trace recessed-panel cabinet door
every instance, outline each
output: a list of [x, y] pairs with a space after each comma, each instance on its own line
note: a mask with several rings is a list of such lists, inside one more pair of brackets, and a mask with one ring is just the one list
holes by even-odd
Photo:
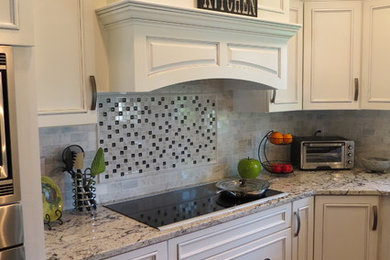
[[377, 196], [316, 196], [315, 201], [315, 214], [314, 259], [329, 260], [344, 260], [348, 259], [359, 260], [377, 260], [377, 250], [378, 230], [381, 228], [378, 225], [378, 210], [379, 200]]
[[[303, 28], [301, 28], [296, 35], [289, 39], [288, 46], [288, 64], [287, 68], [288, 72], [287, 77], [287, 89], [283, 90], [276, 90], [270, 91], [270, 100], [269, 111], [272, 112], [285, 111], [298, 110], [302, 110], [302, 70], [303, 48]], [[289, 11], [290, 18], [289, 22], [299, 24], [303, 24], [303, 2], [295, 0], [291, 0], [290, 3], [290, 13]]]
[[288, 20], [289, 0], [258, 0], [258, 16], [260, 19], [264, 19], [271, 20], [279, 22], [288, 22]]
[[35, 22], [35, 43], [36, 79], [39, 119], [39, 126], [45, 126], [96, 123], [96, 114], [90, 113], [89, 108], [89, 103], [91, 103], [91, 87], [89, 83], [89, 75], [93, 74], [92, 63], [90, 53], [94, 46], [88, 40], [87, 35], [94, 32], [89, 27], [92, 20], [91, 15], [93, 11], [91, 0], [41, 0], [35, 2], [34, 8]]
[[359, 108], [359, 102], [358, 97], [360, 77], [360, 67], [362, 2], [358, 1], [330, 1], [326, 2], [305, 2], [304, 19], [304, 102], [303, 108], [307, 110], [312, 109], [354, 109]]
[[30, 46], [34, 44], [33, 39], [34, 39], [33, 30], [33, 16], [31, 12], [32, 4], [32, 0], [0, 0], [0, 45], [15, 45]]
[[293, 206], [292, 245], [292, 260], [313, 260], [313, 245], [314, 211], [314, 201], [313, 197], [309, 197], [293, 202]]
[[373, 0], [364, 2], [363, 45], [363, 56], [362, 71], [363, 75], [362, 94], [362, 109], [390, 109], [390, 75], [389, 71], [390, 65], [390, 0]]

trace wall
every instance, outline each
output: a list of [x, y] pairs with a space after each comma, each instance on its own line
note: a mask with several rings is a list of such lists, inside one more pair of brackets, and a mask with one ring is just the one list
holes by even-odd
[[26, 255], [26, 259], [45, 259], [43, 224], [42, 218], [43, 214], [39, 165], [39, 151], [38, 128], [36, 105], [36, 90], [34, 82], [34, 53], [32, 48], [18, 47], [14, 47], [14, 56], [15, 86], [18, 147], [18, 156], [21, 190], [21, 195], [23, 208], [24, 242]]
[[[272, 113], [241, 113], [234, 110], [233, 105], [232, 92], [224, 89], [218, 81], [202, 81], [194, 83], [172, 86], [149, 95], [176, 96], [185, 93], [216, 95], [217, 133], [217, 152], [215, 162], [198, 166], [183, 165], [176, 168], [169, 167], [164, 170], [127, 174], [124, 178], [102, 179], [97, 186], [98, 202], [105, 202], [143, 195], [214, 180], [236, 175], [236, 168], [238, 160], [248, 156], [257, 158], [257, 147], [262, 137], [270, 130], [275, 130], [296, 135], [312, 135], [317, 129], [321, 129], [325, 135], [339, 135], [356, 140], [357, 158], [365, 155], [390, 157], [390, 151], [386, 148], [390, 143], [390, 111], [303, 111]], [[44, 173], [54, 178], [65, 194], [65, 208], [72, 208], [72, 190], [71, 179], [67, 173], [63, 173], [61, 169], [63, 165], [61, 158], [62, 150], [69, 144], [80, 144], [86, 151], [86, 165], [89, 165], [97, 147], [97, 126], [93, 125], [85, 126], [45, 128], [40, 128], [41, 152], [41, 157], [45, 157]], [[269, 146], [269, 153], [271, 158], [285, 160], [289, 158], [289, 151], [287, 146]], [[130, 95], [136, 98], [141, 95]], [[104, 178], [105, 174], [101, 174], [100, 178]]]

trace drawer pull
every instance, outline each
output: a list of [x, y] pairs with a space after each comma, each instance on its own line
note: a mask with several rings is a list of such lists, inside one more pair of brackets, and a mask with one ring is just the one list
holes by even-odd
[[94, 76], [91, 76], [89, 77], [92, 90], [92, 98], [91, 109], [92, 111], [96, 110], [97, 96], [97, 92], [96, 81]]
[[373, 212], [374, 218], [373, 223], [372, 230], [375, 231], [377, 230], [378, 218], [378, 213], [377, 206], [373, 206]]
[[294, 237], [298, 237], [298, 236], [300, 232], [301, 226], [301, 222], [299, 214], [299, 211], [295, 212], [294, 211], [294, 215], [296, 219], [297, 223], [297, 229], [294, 235]]
[[272, 92], [272, 96], [270, 102], [271, 103], [275, 103], [276, 97], [276, 90], [273, 90]]
[[354, 101], [358, 101], [359, 95], [359, 79], [357, 78], [354, 79], [355, 87]]

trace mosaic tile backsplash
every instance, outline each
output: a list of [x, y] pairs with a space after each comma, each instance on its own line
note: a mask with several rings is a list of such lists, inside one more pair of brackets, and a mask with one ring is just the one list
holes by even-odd
[[216, 148], [217, 144], [216, 96], [207, 94], [179, 95], [166, 94], [137, 96], [126, 94], [100, 94], [98, 98], [98, 143], [104, 150], [106, 162], [106, 174], [99, 180], [103, 182], [127, 176], [149, 172], [207, 164], [216, 162], [217, 158]]

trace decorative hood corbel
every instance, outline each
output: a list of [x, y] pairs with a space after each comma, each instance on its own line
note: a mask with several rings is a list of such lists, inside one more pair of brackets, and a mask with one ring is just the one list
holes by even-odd
[[126, 0], [107, 6], [96, 11], [104, 27], [110, 68], [110, 85], [111, 91], [125, 92], [141, 92], [150, 91], [174, 84], [190, 81], [206, 79], [236, 79], [259, 83], [259, 89], [265, 85], [278, 89], [286, 89], [287, 65], [287, 41], [300, 29], [300, 25], [267, 21], [256, 18], [209, 11], [205, 10], [182, 8], [140, 1]]

